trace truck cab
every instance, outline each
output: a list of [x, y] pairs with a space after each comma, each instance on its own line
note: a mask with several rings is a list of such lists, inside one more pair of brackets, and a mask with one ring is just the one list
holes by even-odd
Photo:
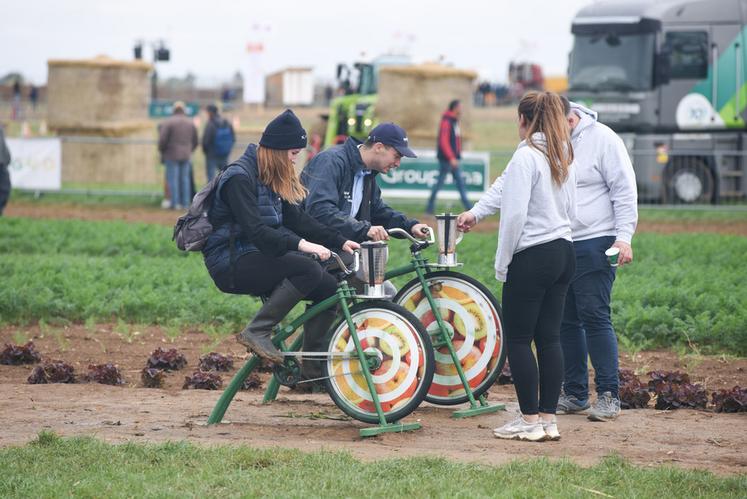
[[745, 198], [745, 162], [743, 158], [747, 96], [745, 81], [745, 19], [747, 0], [687, 0], [629, 1], [609, 0], [595, 3], [581, 10], [572, 21], [574, 44], [569, 60], [569, 98], [585, 105], [598, 112], [600, 121], [615, 130], [625, 141], [634, 164], [640, 199], [681, 203], [708, 202]]

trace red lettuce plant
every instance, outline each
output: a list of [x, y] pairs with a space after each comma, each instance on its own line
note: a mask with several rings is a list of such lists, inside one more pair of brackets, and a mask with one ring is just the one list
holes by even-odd
[[154, 368], [150, 368], [146, 367], [141, 372], [141, 378], [143, 385], [147, 388], [162, 388], [165, 378], [165, 374], [163, 370]]
[[639, 379], [632, 370], [620, 369], [619, 374], [620, 383], [619, 394], [622, 409], [628, 409], [643, 408], [647, 407], [650, 398], [647, 387], [642, 384]]
[[222, 378], [217, 374], [210, 372], [200, 371], [196, 371], [190, 376], [185, 377], [185, 381], [182, 389], [193, 389], [216, 390], [222, 388]]
[[722, 389], [712, 393], [712, 401], [715, 407], [716, 412], [732, 413], [743, 412], [747, 412], [747, 389], [744, 389], [738, 386], [734, 386], [731, 390], [726, 390]]
[[76, 383], [74, 367], [62, 361], [48, 361], [34, 369], [28, 379], [28, 384], [66, 383]]
[[96, 365], [92, 364], [88, 366], [88, 374], [84, 376], [84, 380], [88, 382], [93, 382], [110, 385], [121, 385], [125, 383], [117, 366], [110, 363]]
[[25, 345], [19, 345], [5, 344], [5, 348], [0, 355], [0, 364], [7, 365], [12, 365], [33, 364], [41, 361], [41, 355], [36, 350], [32, 341], [28, 341]]
[[226, 356], [216, 352], [211, 352], [199, 358], [199, 369], [205, 371], [220, 371], [225, 372], [229, 371], [233, 368], [234, 362], [232, 356]]
[[173, 348], [168, 350], [158, 347], [147, 360], [146, 367], [161, 369], [168, 371], [179, 370], [187, 365], [186, 357]]

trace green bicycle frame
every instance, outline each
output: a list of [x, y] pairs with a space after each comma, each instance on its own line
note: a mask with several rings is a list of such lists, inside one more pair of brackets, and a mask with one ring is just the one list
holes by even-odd
[[385, 279], [390, 279], [414, 272], [419, 280], [428, 303], [438, 325], [438, 331], [434, 335], [439, 335], [440, 339], [432, 338], [433, 347], [437, 348], [445, 345], [449, 351], [453, 363], [467, 395], [470, 405], [470, 409], [455, 411], [452, 416], [456, 418], [473, 416], [505, 409], [504, 404], [489, 405], [484, 395], [480, 396], [478, 405], [460, 362], [439, 309], [426, 281], [426, 274], [438, 268], [444, 268], [444, 266], [431, 264], [417, 252], [412, 253], [412, 259], [410, 263], [386, 272]]
[[[285, 346], [285, 341], [307, 321], [322, 312], [334, 307], [339, 304], [349, 329], [352, 333], [356, 328], [351, 315], [349, 302], [356, 302], [355, 290], [343, 281], [334, 295], [309, 308], [300, 316], [285, 326], [277, 325], [272, 340], [281, 352], [298, 351], [302, 342], [302, 334], [289, 347]], [[246, 378], [259, 364], [259, 356], [253, 355], [236, 374], [217, 402], [207, 422], [208, 425], [220, 423], [228, 407]], [[360, 430], [361, 436], [371, 436], [387, 432], [399, 432], [418, 429], [422, 426], [418, 423], [387, 423], [369, 368], [362, 369], [380, 424], [381, 425]], [[276, 398], [280, 385], [276, 377], [272, 376], [269, 382], [262, 403], [268, 403]], [[355, 346], [357, 356], [362, 366], [370, 366], [369, 360], [356, 334], [351, 334]]]

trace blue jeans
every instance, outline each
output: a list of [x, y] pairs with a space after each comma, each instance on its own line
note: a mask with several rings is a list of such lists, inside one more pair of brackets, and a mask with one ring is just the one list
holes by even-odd
[[452, 170], [452, 168], [448, 160], [439, 160], [440, 167], [439, 176], [437, 182], [433, 187], [426, 209], [427, 213], [434, 213], [436, 196], [438, 192], [444, 184], [447, 174], [451, 172], [455, 183], [458, 189], [462, 203], [467, 211], [472, 207], [472, 206], [467, 197], [466, 189], [460, 169], [458, 167]]
[[615, 241], [615, 237], [606, 236], [592, 239], [574, 242], [576, 257], [576, 271], [570, 285], [566, 299], [560, 337], [563, 350], [565, 370], [564, 389], [566, 394], [585, 402], [589, 396], [588, 361], [589, 356], [594, 369], [596, 389], [598, 395], [610, 391], [613, 397], [618, 398], [619, 378], [618, 346], [617, 338], [611, 323], [610, 302], [612, 286], [615, 278], [615, 268], [610, 266], [604, 253]]
[[210, 182], [214, 178], [216, 174], [223, 170], [227, 164], [228, 159], [227, 155], [226, 157], [206, 156], [206, 169], [207, 181]]
[[171, 209], [179, 205], [186, 208], [191, 204], [191, 163], [188, 161], [173, 161], [165, 160], [167, 180], [171, 196]]

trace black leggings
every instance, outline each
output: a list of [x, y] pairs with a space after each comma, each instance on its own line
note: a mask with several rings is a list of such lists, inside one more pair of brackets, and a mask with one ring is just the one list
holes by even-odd
[[[508, 358], [521, 412], [526, 415], [542, 413], [555, 414], [564, 374], [563, 358], [559, 334], [565, 300], [570, 281], [575, 271], [575, 256], [572, 243], [563, 239], [553, 241], [528, 248], [514, 255], [508, 269], [507, 280], [503, 287], [502, 302]], [[537, 353], [537, 361], [530, 346], [534, 340]]]
[[316, 303], [334, 294], [337, 288], [337, 282], [335, 278], [323, 269], [322, 265], [301, 252], [291, 251], [280, 257], [270, 257], [258, 251], [243, 255], [237, 259], [234, 268], [233, 282], [234, 288], [230, 286], [230, 274], [226, 273], [215, 278], [219, 289], [236, 294], [248, 294], [256, 296], [270, 294], [275, 287], [281, 283], [284, 279], [288, 279], [293, 285], [304, 297]]

